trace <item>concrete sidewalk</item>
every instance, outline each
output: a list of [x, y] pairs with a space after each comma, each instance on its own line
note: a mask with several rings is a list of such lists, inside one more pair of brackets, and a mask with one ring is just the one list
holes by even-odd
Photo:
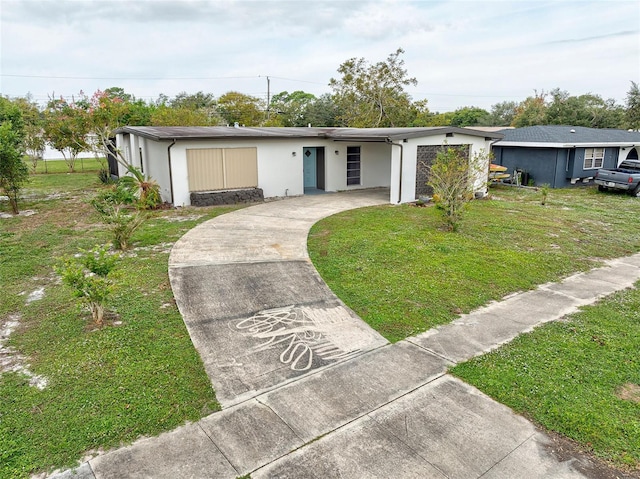
[[[194, 229], [177, 244], [171, 257], [172, 283], [187, 325], [216, 388], [222, 390], [224, 410], [167, 433], [97, 456], [74, 471], [63, 472], [57, 478], [235, 478], [250, 473], [252, 478], [414, 477], [419, 478], [538, 478], [608, 477], [586, 457], [557, 457], [553, 439], [536, 429], [532, 424], [470, 386], [446, 374], [449, 366], [487, 351], [544, 322], [556, 320], [601, 297], [630, 286], [640, 278], [640, 255], [610, 261], [604, 267], [492, 303], [447, 325], [391, 345], [372, 332], [329, 291], [310, 265], [306, 252], [306, 234], [318, 214], [328, 215], [352, 205], [376, 204], [376, 191], [291, 199], [241, 210]], [[336, 350], [331, 328], [314, 329], [326, 314], [332, 323], [362, 339], [361, 347], [312, 360], [310, 368], [291, 369], [291, 358], [306, 345], [311, 353]], [[292, 315], [305, 315], [303, 332], [286, 333], [290, 354], [282, 352], [281, 343], [264, 337], [268, 321], [284, 324]], [[263, 347], [252, 345], [252, 336], [239, 333], [237, 324], [250, 324]], [[306, 338], [310, 330], [323, 336], [320, 348], [312, 342], [291, 342], [294, 338]], [[239, 225], [245, 232], [230, 240]], [[218, 352], [225, 341], [235, 345]], [[243, 352], [233, 352], [239, 345], [245, 348]], [[297, 365], [306, 366], [304, 355]]]

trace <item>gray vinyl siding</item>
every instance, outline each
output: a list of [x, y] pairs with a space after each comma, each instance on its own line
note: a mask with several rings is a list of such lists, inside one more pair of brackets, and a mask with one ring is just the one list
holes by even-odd
[[[510, 174], [515, 170], [519, 169], [527, 172], [537, 186], [547, 183], [553, 188], [572, 187], [571, 178], [586, 178], [595, 176], [597, 169], [584, 169], [585, 148], [539, 148], [517, 147], [494, 147], [495, 163], [507, 167]], [[605, 148], [603, 163], [603, 168], [616, 168], [618, 160], [618, 148]], [[583, 181], [578, 181], [575, 185], [583, 185]]]
[[[510, 147], [494, 147], [495, 162], [508, 168], [507, 173], [512, 173], [518, 169], [528, 172], [536, 185], [540, 185], [546, 183], [553, 187], [557, 187], [556, 182], [558, 154], [558, 150], [551, 148], [532, 148]], [[561, 166], [563, 175], [564, 175], [564, 162]]]

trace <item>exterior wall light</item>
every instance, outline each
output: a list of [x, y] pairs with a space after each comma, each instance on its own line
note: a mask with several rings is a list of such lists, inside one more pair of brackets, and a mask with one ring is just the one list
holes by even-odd
[[293, 158], [294, 157], [295, 157], [297, 153], [294, 151], [292, 153]]

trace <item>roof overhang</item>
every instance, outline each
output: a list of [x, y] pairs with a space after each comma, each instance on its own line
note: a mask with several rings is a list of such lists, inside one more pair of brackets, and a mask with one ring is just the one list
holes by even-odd
[[543, 142], [530, 142], [510, 141], [500, 140], [495, 142], [493, 146], [502, 147], [518, 147], [541, 148], [579, 148], [602, 147], [631, 147], [638, 146], [640, 142], [601, 142], [579, 143], [565, 143]]
[[505, 136], [500, 133], [453, 127], [393, 128], [283, 128], [225, 127], [138, 127], [127, 126], [116, 129], [115, 134], [131, 134], [156, 141], [203, 140], [273, 139], [325, 139], [337, 141], [384, 142], [451, 134], [480, 137], [490, 140], [499, 140]]

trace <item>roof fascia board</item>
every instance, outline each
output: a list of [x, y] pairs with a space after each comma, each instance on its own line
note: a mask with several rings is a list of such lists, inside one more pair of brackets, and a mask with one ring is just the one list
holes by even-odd
[[470, 128], [446, 127], [437, 128], [437, 127], [429, 130], [421, 130], [413, 132], [389, 134], [388, 137], [394, 140], [407, 139], [411, 139], [423, 137], [435, 136], [450, 133], [462, 135], [486, 138], [496, 139], [498, 140], [504, 138], [504, 134], [495, 132], [489, 132], [478, 130], [474, 130]]
[[545, 148], [564, 148], [587, 147], [632, 147], [640, 144], [640, 142], [635, 143], [629, 142], [610, 142], [570, 143], [539, 142], [530, 142], [508, 141], [502, 140], [494, 143], [494, 146], [509, 146], [522, 147]]
[[119, 134], [123, 133], [126, 134], [130, 134], [149, 139], [156, 141], [168, 140], [169, 141], [173, 140], [173, 138], [164, 138], [157, 136], [159, 135], [154, 135], [144, 131], [138, 130], [132, 127], [125, 126], [114, 130], [114, 134]]
[[357, 135], [341, 136], [340, 131], [314, 131], [308, 134], [300, 133], [293, 135], [276, 135], [246, 134], [248, 130], [244, 130], [245, 134], [241, 135], [228, 134], [220, 135], [204, 135], [156, 134], [130, 126], [125, 126], [115, 130], [115, 133], [124, 133], [131, 134], [157, 141], [227, 140], [250, 139], [293, 139], [328, 139], [337, 141], [385, 142], [389, 139], [396, 140], [410, 139], [443, 135], [449, 133], [470, 136], [497, 139], [501, 139], [505, 135], [498, 133], [494, 133], [455, 127], [447, 127], [428, 129], [422, 129], [416, 128], [417, 131], [409, 131], [394, 133], [380, 131], [377, 135]]

